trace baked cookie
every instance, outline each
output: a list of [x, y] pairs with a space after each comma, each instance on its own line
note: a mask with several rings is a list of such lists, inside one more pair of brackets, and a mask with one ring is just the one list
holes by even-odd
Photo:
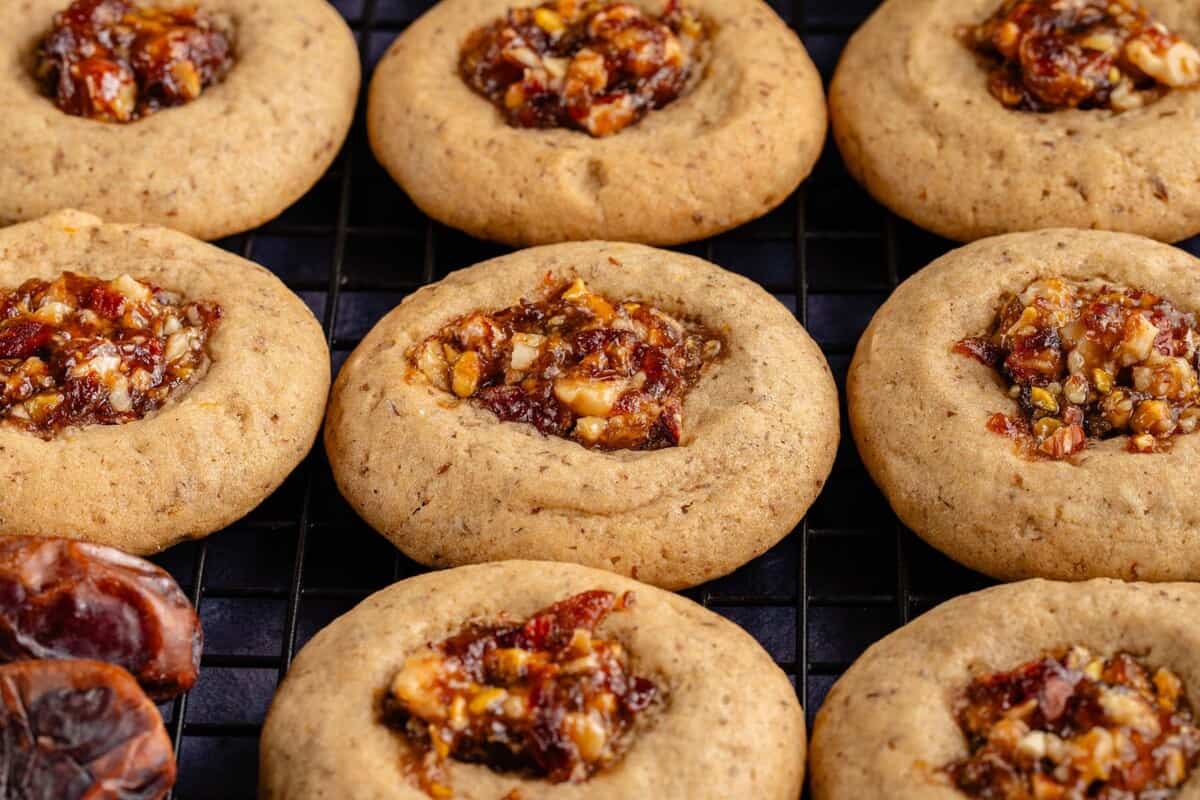
[[811, 778], [814, 800], [961, 800], [965, 798], [1151, 798], [1194, 800], [1200, 792], [1194, 771], [1200, 758], [1200, 729], [1193, 708], [1200, 685], [1200, 633], [1192, 621], [1200, 611], [1200, 588], [1193, 584], [1135, 584], [1099, 580], [1083, 583], [1032, 581], [992, 588], [947, 602], [872, 646], [833, 687], [817, 715], [812, 745]]
[[829, 90], [834, 136], [850, 171], [878, 200], [900, 215], [943, 236], [965, 241], [1000, 233], [1057, 226], [1121, 230], [1172, 242], [1200, 232], [1200, 156], [1170, 143], [1190, 140], [1200, 128], [1200, 12], [1196, 0], [1003, 0], [887, 0], [850, 39]]
[[736, 626], [688, 600], [611, 573], [568, 564], [510, 560], [414, 577], [378, 592], [326, 628], [302, 649], [276, 694], [263, 731], [260, 750], [260, 797], [264, 800], [297, 800], [311, 797], [484, 800], [592, 800], [640, 797], [674, 800], [725, 799], [798, 800], [804, 773], [805, 731], [803, 713], [787, 678], [753, 639]]
[[783, 202], [810, 171], [821, 150], [827, 125], [821, 79], [798, 38], [762, 0], [636, 0], [630, 3], [553, 0], [533, 9], [527, 0], [443, 0], [399, 36], [377, 68], [369, 93], [368, 130], [375, 155], [422, 210], [434, 218], [479, 237], [520, 245], [603, 238], [665, 245], [708, 237], [762, 215]]
[[1200, 264], [1181, 250], [1123, 233], [1051, 230], [984, 239], [944, 256], [902, 284], [876, 315], [860, 341], [850, 369], [847, 390], [851, 426], [863, 461], [901, 519], [928, 542], [965, 565], [1002, 579], [1036, 576], [1075, 579], [1098, 577], [1157, 580], [1200, 578], [1200, 520], [1189, 490], [1200, 452], [1197, 364]]
[[325, 430], [326, 447], [339, 488], [359, 514], [412, 558], [435, 567], [528, 556], [606, 568], [672, 589], [722, 576], [770, 548], [800, 521], [831, 469], [839, 435], [836, 389], [822, 354], [787, 309], [753, 283], [697, 258], [635, 245], [592, 242], [546, 246], [504, 256], [458, 272], [411, 295], [375, 327], [349, 358], [336, 380]]
[[0, 36], [0, 184], [0, 223], [31, 219], [66, 207], [79, 208], [113, 221], [162, 224], [208, 240], [249, 229], [276, 216], [313, 186], [335, 157], [350, 127], [361, 71], [355, 40], [337, 10], [322, 0], [205, 0], [189, 5], [176, 0], [75, 0], [14, 0], [7, 6]]
[[265, 269], [179, 233], [156, 227], [105, 224], [89, 214], [68, 211], [0, 230], [0, 504], [0, 535], [71, 536], [142, 555], [218, 530], [245, 515], [274, 490], [309, 451], [319, 426], [329, 383], [329, 356], [320, 327], [305, 304]]

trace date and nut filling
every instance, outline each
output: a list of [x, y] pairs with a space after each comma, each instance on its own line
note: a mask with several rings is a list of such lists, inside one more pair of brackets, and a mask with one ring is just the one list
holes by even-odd
[[492, 101], [512, 126], [540, 128], [561, 127], [579, 129], [597, 137], [612, 135], [641, 119], [648, 111], [661, 108], [680, 96], [700, 72], [710, 25], [671, 0], [658, 17], [630, 3], [589, 0], [554, 0], [535, 7], [510, 9], [505, 17], [472, 33], [462, 48], [459, 65], [460, 75], [471, 88]]
[[49, 439], [65, 427], [98, 424], [118, 424], [137, 420], [162, 406], [172, 395], [196, 382], [209, 367], [208, 342], [221, 317], [221, 307], [211, 302], [188, 302], [178, 294], [123, 275], [110, 281], [68, 272], [51, 282], [33, 278], [14, 290], [0, 291], [0, 424], [18, 427]]
[[1172, 89], [1194, 88], [1200, 81], [1200, 51], [1156, 21], [1134, 0], [1007, 0], [991, 18], [968, 31], [967, 40], [991, 67], [988, 86], [992, 95], [1008, 108], [1040, 112], [1074, 108], [1124, 111], [1146, 105]]
[[1181, 311], [1168, 300], [1141, 289], [1121, 287], [1094, 280], [1080, 283], [1058, 277], [1036, 280], [1019, 295], [1006, 298], [990, 335], [963, 339], [954, 348], [957, 353], [974, 358], [998, 370], [1009, 385], [1009, 395], [1017, 401], [1020, 415], [994, 414], [987, 422], [988, 428], [1026, 444], [1031, 455], [1062, 459], [1084, 450], [1089, 440], [1126, 436], [1129, 452], [1148, 453], [1164, 450], [1174, 435], [1194, 433], [1200, 423], [1200, 385], [1197, 374], [1200, 333], [1195, 315]]
[[409, 657], [394, 678], [383, 700], [383, 721], [401, 731], [414, 750], [412, 772], [424, 790], [433, 797], [452, 797], [444, 772], [446, 759], [485, 764], [494, 770], [523, 772], [555, 783], [583, 781], [621, 758], [632, 742], [638, 720], [664, 699], [654, 683], [632, 672], [629, 653], [619, 642], [599, 637], [595, 629], [610, 613], [624, 611], [633, 604], [633, 595], [593, 590], [559, 601], [521, 622], [502, 617], [494, 622], [469, 624], [460, 632]]
[[579, 279], [563, 286], [549, 278], [540, 298], [491, 313], [476, 312], [457, 320], [409, 351], [412, 364], [433, 384], [496, 414], [501, 420], [529, 423], [544, 434], [571, 438], [588, 447], [603, 449], [654, 449], [678, 445], [682, 435], [682, 401], [707, 366], [717, 359], [723, 349], [721, 338], [697, 323], [679, 320], [650, 305], [631, 301], [617, 302], [592, 291]]
[[1174, 797], [1200, 759], [1200, 736], [1181, 679], [1167, 668], [1151, 669], [1136, 657], [1122, 653], [1106, 658], [1078, 646], [1047, 654], [1012, 671], [980, 677], [971, 683], [957, 710], [957, 720], [967, 740], [970, 756], [944, 768], [951, 781], [968, 796], [990, 800], [1165, 800]]
[[108, 122], [128, 123], [167, 107], [179, 105], [196, 99], [204, 89], [221, 80], [234, 63], [230, 27], [226, 19], [205, 13], [190, 5], [168, 9], [139, 5], [123, 0], [78, 0], [54, 17], [52, 29], [42, 41], [37, 56], [36, 74], [46, 93], [65, 113]]

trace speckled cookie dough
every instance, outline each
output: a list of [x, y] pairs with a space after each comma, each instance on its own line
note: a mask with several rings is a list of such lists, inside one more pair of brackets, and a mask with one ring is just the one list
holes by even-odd
[[[1200, 156], [1182, 144], [1200, 132], [1200, 90], [1175, 89], [1142, 107], [1124, 111], [1072, 109], [1042, 113], [1009, 109], [988, 91], [989, 68], [964, 41], [964, 30], [982, 23], [1001, 6], [1000, 0], [887, 0], [853, 36], [842, 57], [830, 89], [830, 108], [835, 138], [850, 171], [880, 202], [918, 225], [946, 237], [964, 241], [1007, 232], [1058, 226], [1118, 230], [1173, 242], [1200, 232]], [[1143, 0], [1140, 6], [1190, 44], [1200, 46], [1200, 4], [1193, 0]]]
[[[820, 77], [795, 33], [761, 0], [690, 0], [682, 5], [710, 20], [715, 25], [701, 78], [683, 96], [612, 136], [597, 139], [577, 130], [511, 128], [490, 101], [474, 92], [458, 75], [459, 50], [470, 33], [503, 15], [513, 0], [443, 0], [402, 34], [381, 61], [371, 85], [367, 116], [373, 152], [425, 213], [475, 236], [521, 245], [602, 238], [664, 245], [705, 238], [757, 217], [782, 203], [811, 169], [821, 150], [827, 123]], [[662, 0], [639, 0], [636, 4], [656, 14], [666, 5]]]
[[[1193, 710], [1200, 695], [1200, 630], [1192, 621], [1200, 611], [1200, 588], [1193, 584], [1129, 584], [1107, 579], [1070, 584], [1035, 580], [993, 588], [946, 602], [869, 648], [833, 687], [816, 717], [811, 756], [811, 780], [814, 800], [960, 800], [973, 796], [954, 787], [944, 768], [968, 756], [968, 742], [956, 719], [971, 680], [1015, 669], [1059, 649], [1083, 648], [1101, 659], [1128, 653], [1153, 671], [1165, 669], [1181, 680]], [[1200, 797], [1194, 773], [1176, 791], [1141, 794], [1190, 800]]]
[[0, 230], [0, 287], [11, 289], [32, 278], [52, 280], [67, 270], [112, 280], [126, 274], [183, 294], [188, 299], [219, 303], [222, 317], [207, 345], [212, 365], [194, 384], [142, 419], [121, 424], [67, 427], [48, 439], [10, 425], [0, 424], [0, 535], [51, 535], [83, 539], [138, 554], [154, 553], [182, 540], [207, 535], [241, 518], [271, 493], [310, 450], [320, 424], [329, 385], [329, 358], [321, 328], [305, 304], [266, 269], [178, 233], [158, 227], [105, 224], [92, 215], [70, 211]]
[[[768, 549], [794, 528], [820, 490], [832, 466], [839, 435], [836, 389], [823, 355], [787, 309], [752, 282], [697, 258], [635, 245], [590, 242], [549, 246], [517, 252], [458, 272], [411, 295], [372, 330], [349, 359], [336, 380], [324, 437], [339, 488], [360, 515], [410, 556], [428, 565], [444, 566], [521, 557], [577, 562], [618, 572], [670, 588], [697, 584], [729, 572]], [[407, 352], [446, 324], [476, 310], [501, 310], [535, 294], [547, 271], [565, 280], [581, 277], [592, 290], [615, 300], [638, 299], [673, 315], [697, 320], [724, 337], [723, 357], [705, 370], [684, 401], [681, 446], [655, 450], [592, 450], [568, 439], [540, 434], [532, 425], [506, 421], [431, 384], [411, 368]]]
[[379, 722], [379, 698], [410, 654], [457, 631], [468, 621], [494, 619], [501, 611], [522, 619], [545, 606], [584, 591], [634, 592], [634, 606], [610, 616], [598, 630], [625, 646], [637, 672], [653, 678], [668, 698], [637, 735], [620, 761], [584, 782], [553, 783], [490, 770], [485, 766], [452, 761], [446, 772], [456, 800], [613, 800], [640, 797], [668, 800], [724, 800], [728, 798], [798, 800], [804, 777], [805, 721], [790, 682], [759, 645], [741, 629], [690, 601], [610, 573], [567, 564], [513, 561], [454, 569], [409, 579], [380, 591], [322, 631], [301, 651], [275, 697], [262, 735], [260, 795], [265, 800], [298, 800], [323, 796], [364, 800], [427, 800], [427, 796], [403, 770], [409, 748], [403, 735]]
[[[199, 0], [199, 8], [232, 21], [235, 63], [226, 76], [189, 102], [128, 123], [103, 122], [64, 113], [43, 92], [34, 74], [38, 45], [50, 28], [54, 14], [66, 8], [70, 0], [15, 0], [4, 10], [5, 24], [0, 29], [0, 152], [0, 224], [36, 218], [64, 207], [79, 208], [115, 222], [160, 224], [208, 240], [250, 229], [275, 217], [313, 186], [334, 159], [349, 129], [358, 92], [360, 68], [355, 39], [337, 11], [323, 0]], [[182, 3], [170, 0], [159, 5], [171, 7]]]
[[1148, 291], [1193, 314], [1200, 311], [1200, 262], [1179, 249], [1127, 234], [1059, 229], [994, 237], [954, 250], [904, 282], [878, 312], [858, 344], [847, 385], [850, 422], [862, 459], [900, 518], [921, 537], [962, 564], [1000, 578], [1048, 577], [1074, 580], [1096, 577], [1154, 580], [1192, 580], [1200, 577], [1200, 511], [1192, 500], [1191, 484], [1200, 452], [1200, 435], [1172, 435], [1161, 452], [1133, 453], [1127, 434], [1095, 441], [1065, 459], [1031, 455], [1011, 439], [988, 428], [992, 414], [1019, 415], [1018, 405], [998, 371], [954, 350], [959, 340], [987, 333], [1006, 294], [1021, 294], [1037, 279], [1055, 277], [1112, 284]]

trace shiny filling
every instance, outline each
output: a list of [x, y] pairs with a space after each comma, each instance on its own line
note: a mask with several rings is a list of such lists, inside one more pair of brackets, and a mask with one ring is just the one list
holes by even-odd
[[1018, 415], [994, 414], [987, 422], [989, 429], [1022, 442], [1033, 455], [1061, 459], [1082, 451], [1090, 441], [1126, 435], [1129, 451], [1147, 453], [1164, 450], [1175, 435], [1192, 433], [1200, 422], [1200, 384], [1197, 379], [1199, 332], [1195, 315], [1180, 310], [1167, 299], [1141, 289], [1116, 286], [1100, 281], [1078, 282], [1054, 276], [1033, 282], [1021, 294], [1004, 298], [990, 334], [962, 339], [954, 348], [957, 353], [977, 359], [997, 370], [1007, 383], [1009, 396], [1018, 403]]
[[445, 770], [447, 759], [485, 764], [498, 772], [516, 771], [555, 782], [581, 782], [620, 759], [633, 741], [637, 720], [662, 697], [654, 683], [633, 673], [629, 653], [618, 641], [601, 637], [595, 630], [609, 614], [630, 608], [634, 598], [593, 589], [558, 602], [521, 621], [506, 618], [468, 624], [461, 631], [408, 657], [390, 684], [383, 701], [383, 720], [403, 734], [412, 748], [411, 770], [421, 787], [433, 797], [452, 797]]
[[1046, 655], [1009, 672], [980, 677], [970, 684], [957, 709], [957, 720], [968, 744], [969, 756], [944, 768], [954, 785], [970, 797], [997, 800], [1168, 800], [1176, 795], [1200, 758], [1200, 736], [1181, 679], [1164, 666], [1154, 670], [1135, 657], [1123, 652], [1106, 659], [1078, 646]]
[[548, 281], [539, 297], [496, 312], [476, 312], [454, 321], [410, 351], [411, 365], [434, 385], [496, 414], [501, 420], [531, 424], [544, 434], [565, 437], [597, 449], [653, 449], [678, 445], [683, 434], [682, 404], [685, 396], [723, 349], [721, 338], [698, 323], [678, 319], [650, 305], [634, 301], [616, 301], [594, 292], [579, 279], [567, 284]]
[[510, 9], [506, 16], [472, 33], [462, 48], [459, 65], [460, 74], [469, 87], [491, 100], [512, 126], [542, 128], [562, 127], [580, 129], [596, 137], [612, 135], [638, 121], [650, 110], [661, 108], [679, 97], [698, 73], [709, 31], [706, 23], [673, 0], [656, 16], [631, 3], [590, 0], [554, 0], [538, 6]]
[[50, 438], [66, 427], [99, 424], [118, 424], [139, 420], [200, 379], [210, 364], [207, 344], [221, 317], [221, 308], [212, 302], [189, 302], [178, 294], [124, 275], [110, 281], [68, 272], [53, 281], [29, 280], [14, 290], [0, 291], [0, 423]]
[[1124, 111], [1144, 106], [1173, 89], [1194, 88], [1200, 81], [1200, 51], [1156, 21], [1134, 0], [1007, 0], [990, 19], [968, 31], [968, 41], [990, 66], [988, 85], [992, 95], [1008, 108], [1041, 112], [1073, 108]]
[[166, 8], [137, 5], [126, 0], [77, 0], [55, 16], [50, 32], [45, 36], [38, 51], [36, 73], [47, 95], [66, 113], [102, 121], [123, 123], [135, 121], [166, 107], [180, 105], [196, 99], [204, 89], [221, 80], [233, 65], [232, 38], [226, 21], [189, 6]]

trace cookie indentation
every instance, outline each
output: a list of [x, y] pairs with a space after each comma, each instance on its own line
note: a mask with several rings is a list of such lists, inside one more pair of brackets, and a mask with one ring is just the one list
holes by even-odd
[[550, 277], [540, 289], [541, 297], [495, 312], [478, 311], [456, 320], [412, 349], [408, 355], [412, 368], [433, 385], [492, 412], [503, 421], [530, 423], [543, 434], [566, 437], [596, 449], [654, 449], [679, 445], [683, 433], [682, 404], [687, 393], [723, 351], [722, 338], [696, 321], [680, 320], [655, 307], [637, 301], [615, 301], [591, 291], [580, 279], [565, 284]]
[[67, 9], [55, 15], [52, 28], [40, 44], [36, 73], [47, 95], [66, 113], [108, 122], [132, 122], [167, 107], [188, 103], [224, 77], [233, 64], [232, 31], [228, 21], [189, 6], [170, 9], [137, 5], [126, 0], [76, 0]]
[[221, 307], [213, 302], [188, 301], [179, 294], [124, 275], [110, 281], [69, 272], [52, 281], [32, 279], [13, 290], [0, 291], [0, 424], [29, 431], [48, 439], [67, 427], [100, 424], [120, 424], [141, 419], [195, 383], [206, 373], [211, 360], [206, 345], [222, 317]]
[[635, 738], [635, 726], [653, 706], [663, 703], [662, 691], [651, 681], [634, 673], [629, 652], [616, 640], [601, 638], [595, 630], [610, 613], [623, 611], [633, 605], [634, 595], [592, 590], [561, 600], [521, 622], [502, 615], [496, 620], [471, 622], [451, 637], [409, 656], [390, 684], [383, 701], [383, 721], [402, 732], [412, 749], [411, 768], [418, 783], [432, 797], [452, 797], [443, 768], [447, 759], [481, 763], [501, 772], [517, 771], [553, 782], [581, 782], [621, 759]]
[[944, 768], [954, 785], [970, 797], [1009, 800], [1020, 798], [1127, 798], [1131, 800], [1170, 800], [1200, 760], [1200, 735], [1181, 679], [1165, 666], [1152, 671], [1141, 659], [1122, 652], [1105, 659], [1077, 646], [1055, 652], [1010, 671], [979, 677], [970, 684], [957, 709], [957, 717], [971, 755]]
[[968, 32], [969, 44], [991, 64], [988, 86], [992, 95], [1009, 108], [1042, 112], [1073, 108], [1124, 111], [1146, 105], [1173, 89], [1192, 88], [1200, 84], [1200, 51], [1151, 17], [1135, 0], [1007, 0], [993, 16]]
[[596, 0], [554, 0], [534, 8], [511, 8], [505, 17], [470, 34], [462, 50], [459, 66], [461, 77], [470, 87], [493, 102], [511, 126], [543, 128], [561, 127], [579, 129], [597, 137], [613, 135], [641, 119], [648, 111], [664, 107], [685, 92], [699, 68], [710, 33], [708, 22], [684, 9], [678, 0], [670, 0], [659, 17], [628, 3], [607, 3]]
[[1110, 285], [1100, 279], [1080, 282], [1056, 277], [1035, 280], [1021, 294], [1004, 298], [990, 334], [963, 339], [954, 346], [955, 352], [977, 359], [999, 371], [1008, 383], [1008, 395], [1018, 403], [1019, 415], [994, 414], [987, 423], [990, 430], [1020, 441], [1029, 455], [1062, 459], [1084, 450], [1088, 441], [1127, 435], [1129, 452], [1148, 453], [1164, 450], [1174, 435], [1194, 433], [1200, 421], [1200, 383], [1198, 379], [1200, 334], [1195, 315], [1181, 310], [1169, 300], [1141, 289]]

